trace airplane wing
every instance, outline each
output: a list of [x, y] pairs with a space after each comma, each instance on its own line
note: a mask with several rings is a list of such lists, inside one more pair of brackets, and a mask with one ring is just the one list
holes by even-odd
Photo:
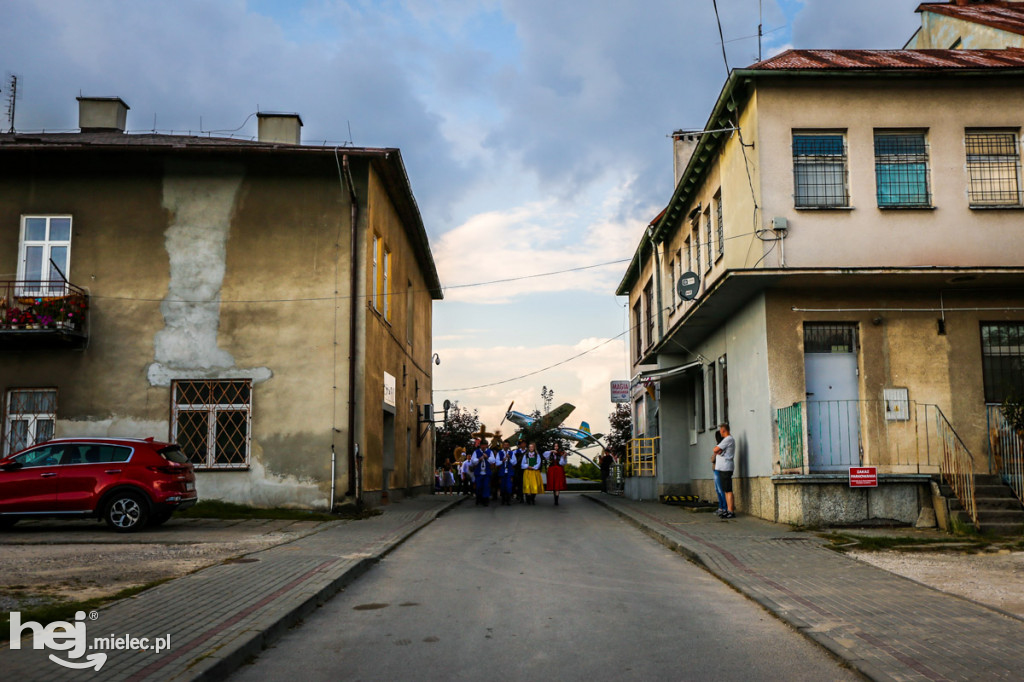
[[576, 449], [583, 449], [595, 446], [602, 445], [600, 439], [603, 434], [592, 434], [585, 430], [563, 427], [556, 430], [560, 435], [576, 442]]
[[575, 408], [572, 404], [564, 403], [541, 417], [539, 421], [539, 428], [544, 431], [550, 430], [559, 427], [566, 418], [573, 412]]

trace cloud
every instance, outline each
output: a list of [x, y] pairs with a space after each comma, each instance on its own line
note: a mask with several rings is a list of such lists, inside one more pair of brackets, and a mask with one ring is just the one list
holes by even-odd
[[862, 0], [856, 3], [838, 2], [831, 0], [805, 0], [793, 24], [793, 42], [798, 49], [901, 49], [920, 24], [920, 18], [914, 11], [919, 4], [919, 0]]
[[[543, 406], [540, 394], [542, 385], [555, 390], [554, 406], [568, 401], [577, 407], [565, 423], [577, 427], [581, 421], [588, 421], [595, 432], [608, 433], [608, 415], [615, 409], [610, 400], [610, 380], [628, 378], [625, 340], [593, 337], [580, 339], [572, 344], [550, 344], [532, 347], [526, 345], [464, 348], [455, 349], [442, 347], [436, 349], [444, 360], [434, 373], [434, 403], [439, 406], [446, 398], [458, 402], [461, 406], [479, 410], [481, 419], [491, 430], [498, 427], [510, 402], [514, 401], [516, 410], [528, 413]], [[583, 352], [587, 354], [535, 376], [473, 390], [450, 390], [479, 386], [505, 380], [558, 363]], [[503, 435], [511, 435], [517, 428], [507, 423], [501, 426]], [[458, 358], [449, 363], [446, 358]]]

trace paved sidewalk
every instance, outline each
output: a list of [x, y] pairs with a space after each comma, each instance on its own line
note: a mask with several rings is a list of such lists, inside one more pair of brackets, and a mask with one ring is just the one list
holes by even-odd
[[609, 495], [587, 494], [588, 498], [610, 508], [664, 544], [701, 563], [708, 570], [870, 678], [877, 680], [1020, 680], [1024, 675], [1024, 621], [986, 607], [936, 590], [824, 548], [825, 542], [812, 534], [792, 532], [789, 527], [745, 516], [727, 522], [707, 513], [695, 513], [655, 502], [636, 502]]
[[463, 498], [440, 496], [423, 496], [381, 507], [382, 514], [365, 520], [329, 523], [322, 531], [184, 576], [97, 611], [95, 620], [84, 621], [89, 645], [98, 637], [170, 637], [170, 648], [158, 654], [153, 651], [105, 650], [107, 658], [100, 670], [71, 670], [47, 659], [51, 653], [66, 661], [83, 662], [95, 651], [72, 657], [73, 651], [33, 650], [29, 631], [18, 649], [0, 648], [0, 677], [13, 680], [220, 680], [372, 566], [395, 547]]

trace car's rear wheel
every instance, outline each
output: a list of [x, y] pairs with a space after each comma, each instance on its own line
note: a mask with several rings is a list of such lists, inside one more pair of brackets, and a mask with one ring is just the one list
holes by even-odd
[[149, 520], [149, 525], [153, 527], [159, 526], [163, 524], [171, 518], [173, 512], [163, 512], [152, 515]]
[[115, 493], [109, 500], [104, 511], [104, 519], [109, 527], [118, 532], [132, 532], [140, 530], [145, 527], [148, 519], [148, 506], [141, 494], [129, 491]]

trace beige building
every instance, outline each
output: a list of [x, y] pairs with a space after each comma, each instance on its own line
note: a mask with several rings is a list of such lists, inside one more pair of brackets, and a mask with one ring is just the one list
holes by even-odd
[[906, 44], [904, 49], [973, 49], [1024, 48], [1024, 0], [953, 0], [943, 3], [923, 3], [916, 10], [921, 16], [921, 26]]
[[[636, 498], [688, 493], [714, 500], [711, 460], [715, 423], [728, 420], [738, 441], [736, 491], [739, 510], [779, 522], [811, 524], [887, 519], [913, 523], [932, 502], [931, 482], [943, 473], [963, 481], [990, 470], [989, 438], [994, 409], [1011, 390], [1024, 390], [1024, 242], [1019, 141], [1024, 118], [1024, 51], [855, 51], [793, 50], [730, 74], [703, 132], [676, 134], [677, 185], [674, 196], [641, 240], [617, 293], [629, 297], [633, 327], [634, 394], [638, 453], [626, 492]], [[876, 466], [878, 487], [851, 488], [850, 467]]]
[[301, 118], [293, 114], [259, 114], [259, 141], [192, 136], [124, 133], [129, 107], [119, 98], [79, 98], [81, 133], [0, 134], [0, 304], [0, 388], [3, 392], [3, 452], [9, 452], [54, 435], [154, 437], [178, 442], [196, 464], [200, 499], [214, 498], [256, 505], [326, 509], [358, 497], [370, 503], [433, 488], [433, 436], [422, 414], [431, 401], [431, 303], [443, 297], [428, 241], [399, 150], [300, 145]]

